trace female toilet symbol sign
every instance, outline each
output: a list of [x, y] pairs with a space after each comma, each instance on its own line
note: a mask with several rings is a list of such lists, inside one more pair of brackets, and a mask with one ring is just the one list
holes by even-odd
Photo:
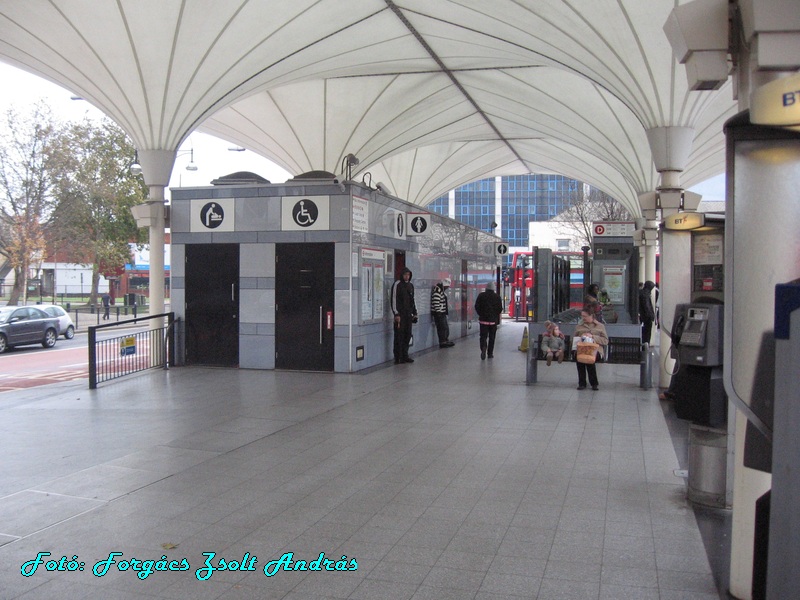
[[282, 230], [329, 230], [329, 196], [299, 197], [295, 196], [291, 197], [283, 196], [282, 201]]

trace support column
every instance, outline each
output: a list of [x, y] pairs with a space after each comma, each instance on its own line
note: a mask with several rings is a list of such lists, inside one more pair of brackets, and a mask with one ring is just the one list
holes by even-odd
[[[646, 133], [651, 150], [654, 164], [661, 177], [660, 184], [656, 191], [643, 194], [639, 197], [644, 217], [649, 220], [658, 223], [665, 217], [680, 210], [695, 210], [700, 200], [699, 195], [683, 191], [680, 181], [680, 175], [687, 164], [694, 136], [694, 129], [690, 127], [666, 126], [649, 129]], [[683, 268], [669, 268], [670, 257], [662, 237], [660, 290], [662, 301], [662, 322], [660, 343], [661, 353], [659, 387], [668, 387], [675, 361], [667, 355], [672, 341], [667, 333], [672, 324], [672, 318], [676, 304], [689, 301], [688, 292], [691, 288], [690, 263], [683, 263]], [[648, 278], [655, 282], [655, 249], [649, 255], [646, 248], [646, 271]], [[685, 277], [689, 283], [679, 281]]]
[[[655, 245], [655, 238], [651, 247], [649, 239], [645, 247], [645, 269], [648, 279], [655, 281], [655, 258], [657, 246], [661, 251], [660, 288], [662, 326], [660, 332], [659, 344], [661, 356], [659, 364], [659, 388], [668, 388], [674, 366], [674, 359], [670, 358], [668, 351], [672, 342], [669, 334], [672, 328], [675, 305], [691, 301], [691, 232], [661, 232], [659, 246]], [[661, 190], [640, 195], [639, 202], [646, 217], [654, 224], [666, 217], [682, 210], [695, 210], [702, 196], [691, 192], [680, 190]], [[645, 237], [649, 229], [644, 229]], [[653, 234], [658, 233], [654, 227]]]
[[[149, 289], [151, 294], [149, 299], [151, 314], [162, 314], [165, 308], [165, 280], [164, 276], [165, 238], [165, 205], [164, 190], [168, 184], [176, 154], [175, 150], [145, 150], [139, 152], [139, 158], [145, 183], [149, 189], [149, 197], [144, 210], [139, 207], [134, 207], [134, 215], [139, 226], [149, 226], [150, 265]], [[160, 328], [163, 324], [156, 321], [151, 321], [151, 328]]]

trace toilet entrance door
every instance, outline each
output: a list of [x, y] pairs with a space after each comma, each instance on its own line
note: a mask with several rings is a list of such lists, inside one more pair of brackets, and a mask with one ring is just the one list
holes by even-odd
[[276, 265], [275, 366], [280, 369], [322, 371], [334, 371], [334, 324], [334, 266], [335, 249], [333, 243], [303, 243], [299, 244], [276, 244]]
[[239, 244], [185, 244], [186, 263], [185, 272], [186, 365], [237, 366], [239, 361], [238, 301], [239, 289]]

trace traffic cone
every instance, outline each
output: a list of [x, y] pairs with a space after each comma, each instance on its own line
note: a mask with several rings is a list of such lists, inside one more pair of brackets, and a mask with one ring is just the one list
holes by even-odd
[[529, 343], [528, 328], [526, 327], [524, 328], [521, 344], [518, 349], [523, 352], [528, 352]]

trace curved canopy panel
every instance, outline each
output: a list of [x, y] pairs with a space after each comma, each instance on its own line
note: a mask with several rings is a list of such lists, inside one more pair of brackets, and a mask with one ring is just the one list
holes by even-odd
[[[342, 158], [351, 152], [361, 160], [354, 173], [377, 172], [382, 164], [387, 175], [404, 183], [392, 185], [397, 195], [422, 205], [454, 186], [494, 174], [554, 172], [572, 176], [598, 187], [632, 207], [639, 192], [653, 189], [658, 181], [644, 131], [628, 109], [604, 90], [581, 78], [550, 67], [468, 72], [461, 74], [461, 85], [483, 109], [495, 128], [438, 73], [339, 78], [291, 85], [255, 94], [213, 115], [199, 129], [251, 148], [295, 173], [318, 169], [341, 173]], [[421, 147], [426, 159], [407, 159], [419, 154], [409, 151]], [[454, 147], [462, 158], [453, 163]], [[438, 174], [433, 184], [431, 168]]]
[[677, 0], [361, 0], [344, 4], [325, 0], [174, 0], [25, 0], [0, 0], [0, 58], [51, 80], [86, 98], [116, 120], [130, 135], [140, 150], [173, 150], [197, 127], [268, 156], [294, 174], [315, 169], [341, 172], [341, 159], [351, 152], [360, 158], [359, 172], [381, 173], [394, 181], [399, 195], [424, 205], [452, 185], [495, 174], [533, 172], [544, 169], [580, 179], [605, 190], [631, 208], [640, 193], [654, 189], [658, 183], [645, 133], [649, 128], [675, 126], [695, 128], [695, 144], [684, 172], [684, 186], [724, 170], [722, 122], [736, 110], [728, 85], [718, 92], [690, 92], [662, 28]]

